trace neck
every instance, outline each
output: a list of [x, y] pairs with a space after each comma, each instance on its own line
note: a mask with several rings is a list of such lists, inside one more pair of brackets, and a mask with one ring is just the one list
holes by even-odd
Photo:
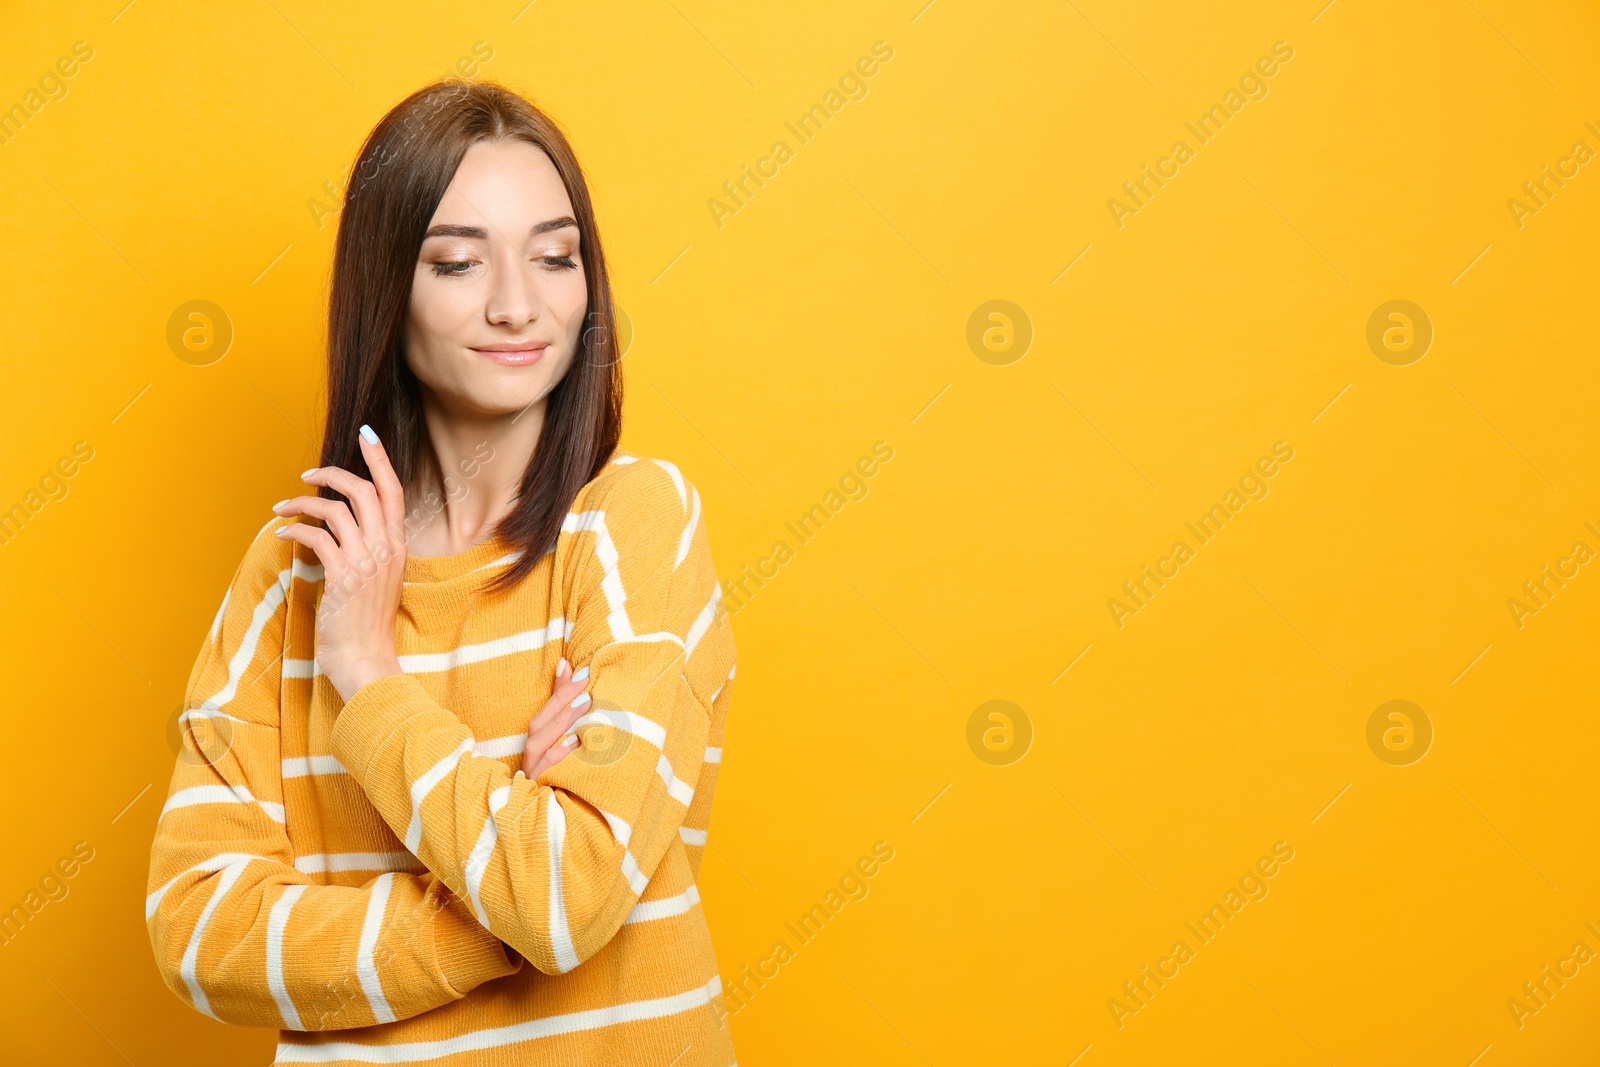
[[449, 555], [464, 551], [490, 538], [496, 525], [511, 511], [525, 471], [534, 454], [540, 436], [546, 408], [545, 397], [517, 413], [470, 416], [445, 411], [434, 396], [423, 389], [423, 408], [426, 430], [436, 465], [423, 464], [414, 486], [406, 486], [408, 514], [415, 516], [408, 534], [408, 552], [419, 555]]

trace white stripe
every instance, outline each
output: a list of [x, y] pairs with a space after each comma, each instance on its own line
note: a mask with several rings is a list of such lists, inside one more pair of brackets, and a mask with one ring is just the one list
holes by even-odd
[[477, 742], [474, 747], [474, 753], [481, 756], [496, 758], [522, 754], [525, 748], [528, 735], [526, 731], [520, 734], [508, 735]]
[[[406, 654], [397, 657], [403, 672], [407, 674], [440, 673], [461, 666], [541, 648], [550, 642], [570, 638], [574, 624], [557, 616], [543, 627], [475, 644], [465, 645], [443, 652]], [[304, 660], [285, 659], [283, 670], [283, 678], [313, 678], [323, 673], [314, 659]]]
[[715, 620], [717, 604], [722, 595], [719, 582], [713, 581], [711, 596], [691, 626], [684, 642], [686, 661], [693, 653], [694, 649]]
[[282, 778], [287, 779], [315, 775], [328, 775], [349, 773], [339, 760], [331, 755], [314, 755], [310, 756], [286, 758], [282, 760]]
[[619, 453], [611, 462], [619, 465], [626, 464], [630, 464], [638, 461], [638, 457], [628, 454], [623, 454]]
[[512, 786], [506, 785], [493, 790], [489, 797], [489, 814], [477, 840], [464, 866], [464, 873], [469, 899], [480, 923], [486, 929], [490, 928], [489, 919], [481, 901], [481, 884], [498, 838], [496, 814], [509, 800]]
[[691, 486], [692, 496], [692, 513], [681, 537], [677, 554], [674, 561], [674, 570], [680, 565], [686, 557], [692, 542], [694, 533], [698, 524], [701, 510], [701, 503], [698, 491]]
[[322, 564], [307, 564], [297, 557], [292, 560], [291, 567], [292, 577], [296, 577], [313, 584], [324, 580], [324, 568]]
[[691, 883], [684, 892], [675, 896], [646, 902], [642, 901], [633, 908], [624, 923], [636, 923], [670, 917], [687, 912], [692, 906], [700, 901], [697, 885]]
[[458, 765], [462, 757], [472, 752], [475, 741], [470, 735], [461, 741], [453, 752], [440, 760], [411, 784], [412, 813], [404, 841], [406, 847], [413, 855], [419, 851], [422, 832], [421, 805], [433, 788]]
[[659, 750], [664, 748], [666, 741], [666, 732], [664, 728], [652, 720], [638, 713], [611, 709], [597, 709], [579, 717], [568, 728], [569, 733], [586, 724], [602, 724], [609, 725], [650, 742]]
[[305, 873], [324, 873], [354, 871], [389, 871], [417, 869], [425, 866], [414, 854], [407, 852], [345, 852], [341, 853], [310, 854], [296, 857], [294, 863], [295, 868]]
[[283, 943], [290, 912], [296, 902], [310, 886], [302, 884], [294, 884], [286, 887], [269, 914], [266, 951], [266, 969], [268, 986], [280, 1010], [286, 1029], [303, 1030], [303, 1024], [287, 987], [283, 972]]
[[180, 973], [188, 988], [195, 1008], [209, 1016], [220, 1019], [211, 1009], [208, 998], [198, 982], [197, 973], [197, 960], [200, 943], [206, 928], [217, 907], [249, 862], [251, 858], [240, 858], [222, 867], [222, 875], [196, 922], [180, 965]]
[[475, 663], [519, 652], [539, 649], [551, 641], [561, 640], [570, 635], [570, 628], [562, 617], [556, 617], [540, 628], [457, 648], [446, 652], [403, 655], [398, 657], [403, 672], [410, 674], [441, 672], [463, 665]]
[[187, 710], [181, 713], [178, 720], [180, 724], [184, 723], [192, 719], [222, 719], [245, 725], [253, 725], [250, 721], [233, 716], [214, 708], [199, 707]]
[[669, 631], [662, 631], [646, 634], [631, 634], [627, 636], [617, 638], [599, 647], [605, 648], [628, 643], [670, 643], [678, 645], [680, 648], [684, 647], [684, 639], [680, 636]]
[[641, 895], [648, 886], [649, 880], [643, 873], [630, 849], [625, 848], [621, 866], [621, 870], [629, 885], [630, 889], [635, 896]]
[[624, 848], [621, 870], [635, 896], [642, 894], [648, 885], [648, 879], [643, 874], [629, 846], [631, 838], [631, 826], [619, 817], [601, 809], [601, 814], [606, 820], [614, 836]]
[[519, 559], [522, 554], [522, 550], [514, 550], [506, 554], [475, 569], [473, 572], [513, 563]]
[[212, 624], [208, 633], [208, 640], [214, 641], [227, 607], [231, 594], [231, 585], [226, 591]]
[[358, 946], [357, 971], [360, 982], [378, 1023], [394, 1022], [396, 1018], [384, 994], [373, 956], [376, 943], [380, 933], [394, 875], [386, 872], [373, 882]]
[[556, 798], [556, 789], [548, 793], [547, 820], [547, 836], [550, 873], [549, 923], [552, 948], [558, 973], [564, 973], [576, 968], [581, 961], [577, 958], [571, 939], [564, 897], [562, 874], [562, 854], [566, 829], [564, 809]]
[[280, 824], [285, 822], [284, 806], [280, 803], [256, 799], [245, 785], [214, 784], [189, 787], [176, 792], [167, 799], [158, 817], [158, 822], [171, 810], [207, 803], [222, 803], [243, 804], [258, 803], [268, 816]]
[[615, 838], [626, 848], [631, 840], [631, 826], [619, 817], [600, 808], [602, 815], [607, 822]]
[[705, 763], [720, 764], [722, 760], [722, 748], [719, 746], [707, 746], [704, 759]]
[[693, 798], [694, 788], [676, 777], [670, 762], [664, 753], [659, 756], [656, 768], [658, 775], [666, 785], [670, 795], [686, 807], [690, 805]]
[[146, 921], [155, 913], [165, 895], [178, 880], [191, 873], [217, 871], [237, 862], [259, 859], [275, 863], [271, 858], [247, 853], [228, 852], [216, 855], [203, 860], [170, 879], [167, 883], [147, 896], [145, 914]]
[[685, 494], [685, 480], [678, 467], [670, 461], [652, 457], [650, 460], [666, 471], [673, 482], [679, 496], [681, 506], [687, 507], [687, 502]]
[[281, 677], [285, 679], [310, 679], [321, 673], [316, 667], [315, 659], [297, 659], [285, 658], [282, 663]]
[[[515, 562], [522, 554], [520, 550], [515, 550], [465, 573], [472, 573]], [[425, 582], [403, 582], [402, 585], [423, 584], [432, 584]]]
[[703, 829], [696, 829], [686, 826], [680, 826], [680, 837], [686, 844], [703, 847], [707, 844], [707, 831]]
[[706, 1006], [722, 991], [720, 977], [715, 975], [703, 985], [675, 995], [535, 1019], [438, 1040], [375, 1045], [352, 1042], [331, 1042], [312, 1044], [278, 1043], [276, 1063], [348, 1061], [367, 1063], [409, 1063], [442, 1059], [462, 1053], [502, 1047], [542, 1038], [597, 1029], [618, 1024], [668, 1016]]
[[[261, 635], [267, 623], [284, 601], [291, 571], [287, 569], [279, 573], [278, 580], [267, 588], [252, 613], [252, 620], [235, 652], [228, 662], [227, 679], [223, 688], [202, 702], [201, 709], [209, 711], [218, 710], [235, 696], [238, 685], [245, 671], [253, 659]], [[180, 719], [192, 713], [187, 712]]]
[[594, 551], [602, 566], [601, 586], [609, 607], [608, 621], [614, 640], [635, 636], [624, 606], [626, 595], [621, 583], [618, 567], [618, 554], [605, 522], [604, 512], [600, 510], [586, 510], [579, 513], [569, 512], [563, 522], [563, 531], [591, 531], [595, 534]]

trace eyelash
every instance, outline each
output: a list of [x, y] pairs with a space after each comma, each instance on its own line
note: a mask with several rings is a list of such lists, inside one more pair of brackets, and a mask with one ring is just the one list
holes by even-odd
[[[433, 269], [435, 274], [442, 277], [457, 277], [464, 276], [466, 271], [448, 269], [454, 267], [472, 267], [472, 261], [445, 261], [433, 263]], [[555, 267], [546, 267], [547, 270], [561, 270], [576, 269], [577, 265], [571, 257], [563, 256], [556, 257], [536, 257], [546, 264], [555, 264]]]

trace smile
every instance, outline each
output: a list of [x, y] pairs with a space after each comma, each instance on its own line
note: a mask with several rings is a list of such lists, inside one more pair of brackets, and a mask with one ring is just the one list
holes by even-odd
[[539, 360], [548, 346], [542, 342], [515, 347], [495, 346], [476, 347], [472, 350], [498, 364], [508, 366], [524, 366], [532, 364]]

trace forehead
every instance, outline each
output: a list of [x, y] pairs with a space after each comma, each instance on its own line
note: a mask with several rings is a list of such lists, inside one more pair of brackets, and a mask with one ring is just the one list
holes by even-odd
[[574, 214], [563, 180], [547, 154], [536, 146], [520, 140], [479, 141], [468, 147], [431, 221], [456, 223], [485, 221], [506, 232], [526, 233], [531, 225], [555, 217]]

